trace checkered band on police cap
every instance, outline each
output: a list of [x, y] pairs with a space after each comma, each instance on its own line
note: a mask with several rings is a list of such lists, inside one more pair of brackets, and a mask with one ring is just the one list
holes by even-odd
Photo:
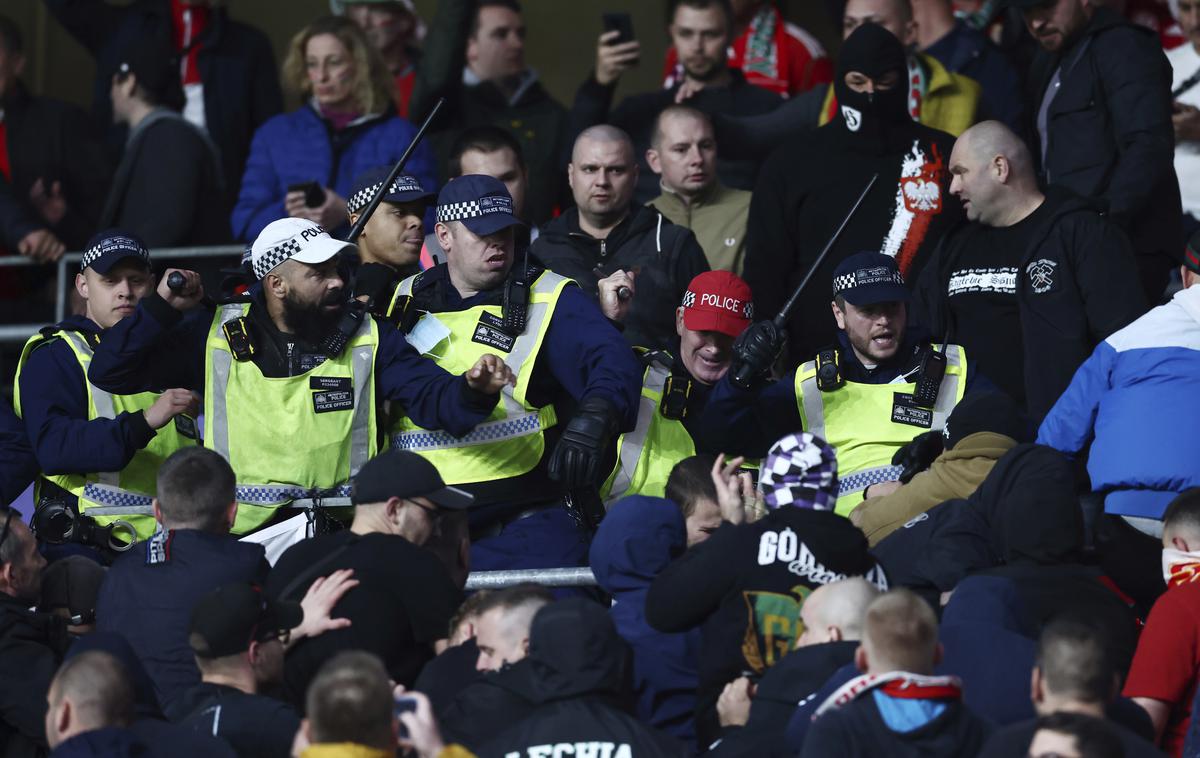
[[294, 239], [288, 239], [267, 251], [253, 263], [254, 272], [257, 278], [261, 280], [272, 270], [286, 260], [300, 253], [302, 248], [300, 244]]
[[[381, 181], [359, 189], [347, 199], [347, 213], [357, 213], [368, 205], [383, 184]], [[402, 174], [395, 178], [388, 191], [384, 193], [385, 196], [403, 193], [421, 193], [425, 191], [414, 177]]]
[[898, 269], [884, 266], [878, 266], [870, 268], [862, 268], [835, 277], [833, 281], [833, 295], [835, 296], [858, 287], [882, 284], [891, 284], [904, 285], [904, 280]]
[[772, 510], [786, 505], [817, 510], [833, 510], [837, 499], [838, 484], [836, 455], [834, 448], [820, 438], [805, 431], [783, 437], [772, 446], [762, 466], [759, 484], [767, 507]]
[[121, 253], [125, 257], [135, 257], [139, 258], [148, 264], [150, 260], [150, 252], [139, 239], [130, 235], [111, 235], [102, 238], [84, 251], [81, 261], [81, 268], [87, 268], [97, 261], [102, 256], [117, 252]]
[[513, 214], [513, 206], [511, 198], [497, 195], [490, 195], [474, 200], [444, 204], [437, 207], [437, 221], [444, 223], [454, 221], [461, 221], [473, 218], [481, 217], [497, 213]]

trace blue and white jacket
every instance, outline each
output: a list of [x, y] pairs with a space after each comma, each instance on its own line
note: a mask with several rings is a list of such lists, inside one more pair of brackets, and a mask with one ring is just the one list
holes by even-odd
[[1170, 302], [1154, 309], [1102, 342], [1078, 371], [1039, 429], [1038, 442], [1075, 455], [1092, 442], [1088, 467], [1094, 491], [1105, 493], [1106, 513], [1159, 519], [1174, 496], [1188, 488], [1200, 486], [1200, 469], [1195, 460], [1200, 445], [1200, 347], [1200, 285], [1178, 292]]

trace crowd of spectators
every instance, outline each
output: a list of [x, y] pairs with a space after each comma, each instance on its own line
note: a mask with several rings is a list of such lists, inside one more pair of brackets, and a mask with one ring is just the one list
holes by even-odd
[[[526, 60], [526, 20], [539, 6], [510, 0], [440, 0], [426, 19], [411, 0], [331, 0], [329, 16], [298, 20], [278, 66], [267, 38], [216, 0], [43, 0], [50, 13], [96, 60], [92, 112], [34, 93], [24, 80], [28, 49], [17, 24], [0, 14], [0, 248], [45, 265], [81, 249], [70, 315], [28, 338], [0, 414], [0, 512], [0, 758], [119, 756], [522, 758], [680, 756], [1200, 757], [1200, 0], [832, 0], [819, 6], [842, 36], [834, 56], [772, 0], [664, 1], [665, 58], [649, 62], [627, 13], [596, 13], [595, 46], [557, 62]], [[206, 265], [157, 264], [161, 248], [245, 244], [218, 291]], [[47, 283], [48, 265], [0, 276], [0, 318]], [[579, 83], [569, 104], [557, 102], [532, 64], [562, 66]], [[615, 96], [637, 65], [661, 71], [661, 88]]]

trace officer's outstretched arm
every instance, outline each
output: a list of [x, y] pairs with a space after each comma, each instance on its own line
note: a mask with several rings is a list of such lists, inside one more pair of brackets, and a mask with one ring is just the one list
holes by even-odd
[[[399, 330], [385, 330], [380, 331], [380, 342], [375, 367], [375, 379], [378, 390], [383, 397], [402, 404], [411, 419], [426, 429], [444, 430], [455, 436], [463, 436], [489, 416], [499, 400], [499, 388], [509, 381], [505, 366], [473, 378], [468, 375], [480, 367], [478, 363], [463, 376], [455, 376], [442, 369], [433, 361], [418, 354]], [[486, 387], [498, 381], [497, 389], [491, 392], [478, 390], [472, 383]], [[489, 359], [495, 360], [495, 356], [485, 356], [479, 360]]]

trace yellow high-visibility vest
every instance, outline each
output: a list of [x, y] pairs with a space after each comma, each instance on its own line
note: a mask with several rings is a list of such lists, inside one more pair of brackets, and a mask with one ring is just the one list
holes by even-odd
[[[136, 452], [128, 464], [120, 471], [79, 474], [42, 474], [35, 489], [35, 502], [40, 500], [43, 481], [49, 481], [74, 495], [78, 500], [78, 510], [103, 526], [119, 520], [127, 522], [135, 528], [139, 541], [149, 538], [157, 530], [151, 503], [156, 494], [156, 480], [158, 469], [168, 456], [181, 448], [196, 444], [194, 428], [190, 429], [190, 437], [179, 431], [186, 421], [173, 421], [157, 431], [146, 447]], [[14, 386], [14, 404], [17, 415], [21, 416], [20, 376], [28, 357], [36, 347], [49, 340], [60, 339], [69, 347], [82, 369], [88, 402], [88, 420], [114, 419], [122, 413], [134, 413], [146, 410], [160, 397], [159, 393], [145, 392], [128, 395], [112, 394], [92, 385], [86, 378], [93, 355], [93, 348], [84, 335], [76, 331], [59, 329], [48, 336], [36, 335], [27, 341], [20, 356]]]
[[890, 465], [896, 451], [921, 433], [942, 430], [951, 410], [963, 397], [967, 367], [965, 351], [958, 345], [934, 346], [946, 355], [947, 363], [934, 408], [919, 408], [911, 401], [917, 383], [866, 384], [848, 381], [838, 389], [824, 392], [817, 387], [816, 361], [810, 361], [798, 367], [795, 377], [795, 392], [803, 429], [823, 439], [835, 448], [838, 462], [839, 487], [836, 512], [846, 516], [863, 500], [863, 491], [872, 484], [896, 480], [902, 467]]
[[378, 450], [373, 367], [379, 347], [378, 327], [372, 317], [367, 316], [340, 355], [328, 358], [309, 372], [289, 377], [265, 377], [253, 362], [235, 360], [221, 325], [246, 315], [250, 304], [223, 305], [216, 313], [206, 342], [204, 443], [227, 459], [237, 476], [236, 498], [239, 505], [233, 532], [239, 534], [249, 533], [269, 521], [278, 507], [321, 490], [339, 497], [349, 496], [349, 480]]
[[[400, 418], [387, 433], [390, 446], [417, 452], [435, 465], [447, 485], [458, 485], [510, 479], [532, 471], [542, 459], [545, 448], [545, 431], [558, 423], [554, 405], [534, 406], [527, 397], [533, 371], [561, 293], [573, 281], [545, 270], [531, 285], [525, 330], [516, 336], [503, 331], [501, 305], [480, 305], [462, 310], [422, 314], [410, 334], [410, 343], [419, 330], [446, 334], [434, 345], [419, 345], [424, 355], [452, 374], [465, 373], [484, 353], [498, 354], [516, 375], [516, 386], [502, 388], [499, 402], [489, 417], [462, 438], [421, 427], [408, 417]], [[415, 276], [403, 280], [397, 287], [396, 298], [411, 297]]]

